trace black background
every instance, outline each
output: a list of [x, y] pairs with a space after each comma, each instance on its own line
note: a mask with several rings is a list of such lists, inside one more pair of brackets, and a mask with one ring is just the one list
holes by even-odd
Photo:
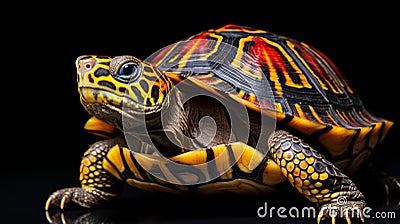
[[[78, 185], [79, 166], [81, 155], [96, 138], [86, 133], [82, 128], [89, 116], [80, 104], [76, 87], [75, 58], [84, 54], [120, 55], [130, 54], [143, 59], [163, 47], [210, 28], [218, 28], [230, 23], [254, 27], [297, 39], [316, 47], [329, 56], [349, 79], [370, 112], [396, 122], [384, 143], [379, 148], [391, 172], [399, 175], [398, 157], [400, 129], [396, 126], [400, 123], [399, 102], [399, 17], [398, 10], [389, 0], [370, 3], [362, 1], [353, 1], [352, 5], [342, 2], [309, 2], [267, 1], [260, 3], [249, 1], [231, 2], [224, 4], [208, 1], [189, 2], [177, 4], [166, 2], [121, 2], [112, 0], [104, 3], [94, 1], [88, 2], [58, 1], [50, 2], [10, 2], [1, 15], [2, 57], [2, 107], [2, 134], [1, 183], [2, 203], [1, 219], [22, 223], [45, 223], [44, 205], [48, 195], [56, 189]], [[247, 201], [243, 198], [231, 199], [228, 203], [212, 201], [213, 206], [207, 204], [207, 200], [193, 199], [195, 205], [181, 198], [160, 195], [154, 196], [141, 192], [133, 192], [140, 195], [136, 208], [142, 207], [136, 214], [135, 209], [129, 210], [135, 221], [146, 221], [183, 222], [178, 217], [185, 213], [185, 220], [240, 222], [242, 207], [251, 210], [250, 217], [256, 218], [256, 210], [261, 204], [242, 204]], [[219, 209], [224, 218], [218, 216], [216, 211], [207, 208], [215, 209], [215, 203], [222, 203]], [[143, 206], [150, 206], [152, 212], [143, 212]], [[171, 214], [163, 217], [165, 209]], [[203, 212], [200, 202], [206, 203]], [[386, 219], [385, 223], [397, 223]], [[197, 213], [190, 215], [194, 209]]]

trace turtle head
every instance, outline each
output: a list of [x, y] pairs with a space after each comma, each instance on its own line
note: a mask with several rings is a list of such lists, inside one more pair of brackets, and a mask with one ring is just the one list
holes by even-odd
[[133, 56], [91, 56], [85, 55], [76, 59], [78, 89], [80, 96], [81, 102], [87, 111], [91, 114], [117, 127], [121, 127], [121, 120], [122, 114], [132, 117], [153, 114], [160, 110], [171, 87], [171, 81], [158, 69], [149, 63], [141, 61]]

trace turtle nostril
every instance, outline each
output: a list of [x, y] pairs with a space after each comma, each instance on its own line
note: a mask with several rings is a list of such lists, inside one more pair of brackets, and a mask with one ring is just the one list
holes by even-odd
[[97, 63], [97, 62], [96, 58], [90, 57], [90, 56], [88, 57], [79, 57], [77, 60], [76, 66], [78, 71], [82, 74], [83, 74], [90, 71], [94, 68]]

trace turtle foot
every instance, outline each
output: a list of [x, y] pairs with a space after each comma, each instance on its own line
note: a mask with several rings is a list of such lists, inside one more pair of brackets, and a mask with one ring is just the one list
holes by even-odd
[[365, 202], [363, 201], [354, 201], [338, 200], [338, 202], [330, 203], [322, 205], [319, 213], [318, 216], [317, 222], [320, 223], [322, 219], [323, 220], [330, 218], [332, 224], [336, 223], [338, 219], [342, 219], [346, 220], [347, 224], [352, 224], [354, 220], [358, 220], [357, 223], [361, 222], [364, 223], [364, 221], [363, 210], [365, 206]]
[[58, 207], [59, 209], [63, 209], [70, 205], [78, 205], [79, 207], [88, 208], [103, 204], [106, 201], [116, 196], [116, 195], [104, 192], [94, 188], [85, 188], [76, 187], [72, 188], [67, 188], [59, 190], [50, 195], [46, 203], [45, 207], [46, 211], [53, 207]]

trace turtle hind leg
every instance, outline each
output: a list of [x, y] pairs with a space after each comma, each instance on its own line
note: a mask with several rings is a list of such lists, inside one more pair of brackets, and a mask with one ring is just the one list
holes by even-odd
[[[385, 158], [383, 158], [376, 156], [373, 161], [369, 165], [367, 170], [368, 174], [368, 177], [374, 176], [378, 185], [379, 192], [383, 192], [383, 198], [385, 198], [384, 202], [386, 206], [400, 206], [400, 177], [396, 176], [393, 176], [391, 172], [389, 172], [386, 162]], [[367, 187], [371, 185], [371, 183], [367, 183]], [[378, 190], [373, 193], [377, 194]], [[367, 181], [370, 178], [366, 178]]]
[[88, 208], [105, 204], [118, 196], [121, 191], [122, 186], [122, 182], [121, 182], [104, 168], [103, 164], [106, 157], [111, 148], [120, 142], [123, 141], [118, 138], [101, 141], [93, 144], [85, 153], [80, 165], [80, 177], [81, 187], [77, 187], [67, 188], [56, 191], [50, 195], [46, 203], [45, 208], [47, 210], [54, 206], [63, 209], [71, 204], [75, 204], [81, 207]]
[[386, 205], [391, 206], [400, 206], [400, 178], [388, 175], [384, 175], [381, 180], [385, 189], [386, 195]]
[[374, 155], [369, 162], [365, 164], [353, 175], [353, 179], [357, 184], [364, 194], [366, 196], [367, 202], [370, 206], [383, 207], [400, 206], [400, 179], [398, 176], [394, 176], [390, 169], [389, 170], [386, 163], [385, 165], [385, 160], [382, 160], [382, 155]]
[[363, 191], [367, 197], [367, 201], [375, 206], [400, 206], [400, 178], [396, 176], [392, 176], [387, 170], [384, 170], [385, 164], [376, 158], [379, 158], [374, 156], [374, 160], [370, 162], [367, 166], [360, 170], [357, 174], [357, 179], [360, 184], [360, 187]]
[[320, 206], [320, 211], [318, 217], [318, 222], [322, 219], [327, 218], [331, 218], [334, 224], [337, 217], [345, 218], [348, 223], [351, 223], [350, 217], [357, 217], [363, 220], [362, 211], [365, 206], [365, 199], [363, 195], [352, 181], [322, 155], [305, 142], [285, 131], [277, 131], [271, 135], [269, 142], [270, 152], [274, 160], [280, 167], [283, 174], [296, 189], [311, 201]]

